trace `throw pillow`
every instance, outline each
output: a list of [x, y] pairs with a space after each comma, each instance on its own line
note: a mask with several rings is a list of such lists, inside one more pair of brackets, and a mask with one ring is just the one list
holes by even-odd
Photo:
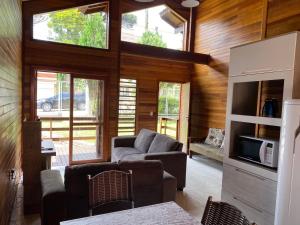
[[220, 148], [223, 150], [224, 150], [225, 146], [225, 135], [224, 137]]
[[143, 153], [147, 153], [151, 144], [153, 140], [156, 135], [157, 134], [153, 131], [146, 129], [142, 129], [139, 133], [134, 143], [134, 147]]
[[165, 152], [174, 151], [177, 149], [179, 142], [165, 135], [159, 134], [157, 134], [154, 139], [150, 146], [148, 153], [152, 153]]
[[222, 144], [224, 138], [225, 132], [223, 129], [211, 128], [210, 127], [208, 135], [204, 143], [210, 145], [214, 146], [218, 148], [220, 148]]

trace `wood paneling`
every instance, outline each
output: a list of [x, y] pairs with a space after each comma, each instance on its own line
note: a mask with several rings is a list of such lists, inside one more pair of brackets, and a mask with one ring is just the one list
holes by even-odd
[[0, 224], [8, 224], [11, 208], [14, 201], [16, 183], [17, 179], [9, 180], [9, 170], [16, 169], [17, 177], [20, 170], [21, 142], [21, 43], [22, 37], [21, 22], [21, 2], [18, 0], [1, 0], [0, 7]]
[[188, 63], [171, 61], [163, 59], [160, 59], [122, 53], [121, 56], [121, 71], [120, 73], [122, 78], [129, 78], [137, 80], [137, 120], [136, 124], [137, 127], [136, 132], [138, 132], [141, 128], [145, 128], [155, 130], [157, 129], [157, 117], [158, 101], [159, 81], [177, 82], [182, 83], [189, 82], [191, 78], [191, 73], [192, 63]]
[[269, 2], [268, 10], [267, 31], [267, 37], [270, 37], [297, 30], [300, 30], [300, 0], [273, 0]]
[[200, 64], [208, 64], [210, 60], [210, 56], [206, 54], [196, 53], [184, 51], [180, 51], [176, 50], [163, 48], [152, 46], [137, 44], [136, 43], [124, 42], [122, 40], [121, 45], [121, 51], [124, 53], [133, 54], [137, 55], [150, 57], [160, 59], [165, 59], [170, 60], [175, 63], [176, 62], [187, 62], [191, 63], [192, 62]]
[[110, 1], [110, 10], [109, 15], [110, 26], [109, 45], [110, 49], [106, 50], [54, 43], [35, 40], [32, 39], [32, 15], [36, 14], [65, 8], [69, 8], [99, 2], [98, 0], [68, 0], [64, 1], [56, 0], [41, 0], [39, 1], [31, 1], [23, 3], [23, 24], [24, 46], [24, 58], [23, 62], [24, 68], [23, 91], [23, 116], [33, 120], [35, 115], [34, 105], [35, 97], [34, 91], [35, 87], [34, 76], [34, 69], [50, 70], [77, 73], [81, 75], [87, 75], [104, 76], [108, 79], [107, 87], [109, 91], [107, 102], [108, 102], [108, 117], [106, 134], [108, 134], [104, 141], [107, 148], [103, 149], [104, 160], [108, 160], [110, 156], [110, 141], [113, 136], [117, 136], [118, 106], [119, 74], [120, 58], [119, 54], [120, 36], [120, 14], [119, 1]]
[[195, 48], [195, 52], [211, 54], [212, 60], [209, 66], [201, 65], [195, 65], [192, 80], [192, 93], [191, 116], [191, 136], [201, 137], [207, 135], [207, 131], [209, 127], [225, 128], [225, 124], [227, 93], [228, 66], [229, 60], [229, 49], [234, 46], [258, 40], [261, 38], [261, 32], [263, 9], [263, 5], [261, 0], [234, 0], [230, 1], [220, 0], [203, 0], [198, 8], [196, 18]]
[[[201, 137], [206, 135], [208, 127], [220, 127], [225, 127], [227, 88], [229, 54], [230, 48], [236, 46], [259, 40], [264, 38], [286, 33], [300, 29], [300, 0], [277, 0], [269, 1], [267, 5], [265, 0], [234, 0], [230, 1], [220, 0], [204, 0], [197, 9], [196, 14], [195, 51], [207, 54], [211, 54], [212, 61], [209, 66], [199, 65], [195, 65], [192, 80], [191, 130], [191, 136]], [[270, 91], [277, 95], [280, 91], [275, 83], [273, 88], [269, 84], [267, 88], [263, 85], [262, 96], [262, 102], [265, 98], [265, 95], [269, 95]], [[268, 133], [266, 129], [270, 130], [271, 136], [278, 131], [273, 132], [269, 127], [261, 127], [260, 135], [264, 135]]]

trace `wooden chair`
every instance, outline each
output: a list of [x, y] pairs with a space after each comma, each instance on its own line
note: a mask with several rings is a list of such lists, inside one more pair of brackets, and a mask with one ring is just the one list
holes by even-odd
[[216, 202], [212, 201], [212, 197], [210, 196], [207, 201], [203, 217], [201, 223], [204, 225], [255, 225], [255, 223], [250, 223], [240, 210], [236, 208], [236, 207], [224, 202]]
[[105, 213], [127, 209], [134, 208], [133, 196], [132, 175], [132, 171], [126, 172], [114, 170], [110, 170], [98, 174], [92, 177], [88, 174], [89, 196], [89, 205], [90, 215], [94, 215], [98, 214]]

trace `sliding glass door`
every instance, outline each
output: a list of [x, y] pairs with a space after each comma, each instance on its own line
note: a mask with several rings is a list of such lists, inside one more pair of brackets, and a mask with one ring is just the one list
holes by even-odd
[[82, 76], [72, 75], [71, 79], [70, 124], [70, 133], [69, 138], [70, 146], [70, 153], [69, 158], [70, 164], [77, 164], [87, 162], [98, 161], [103, 158], [103, 146], [104, 124], [104, 80], [98, 79], [86, 78], [86, 76]]

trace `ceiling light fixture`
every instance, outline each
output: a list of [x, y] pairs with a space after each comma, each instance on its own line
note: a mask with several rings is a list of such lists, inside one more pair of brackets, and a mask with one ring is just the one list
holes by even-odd
[[191, 8], [196, 7], [200, 4], [198, 0], [185, 0], [182, 2], [182, 6], [184, 7]]

